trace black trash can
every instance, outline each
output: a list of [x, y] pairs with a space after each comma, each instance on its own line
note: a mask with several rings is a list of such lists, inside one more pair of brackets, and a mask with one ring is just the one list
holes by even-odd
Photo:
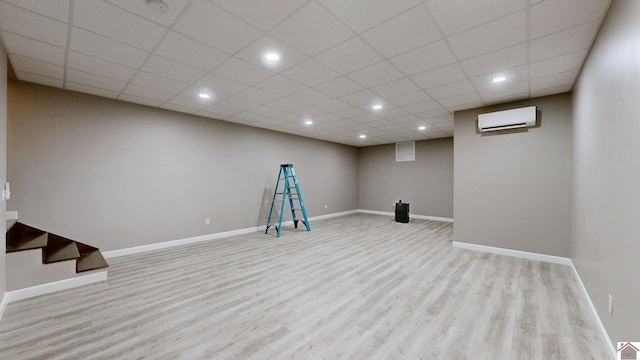
[[409, 222], [409, 203], [403, 203], [401, 200], [395, 204], [395, 220], [396, 222], [407, 223]]

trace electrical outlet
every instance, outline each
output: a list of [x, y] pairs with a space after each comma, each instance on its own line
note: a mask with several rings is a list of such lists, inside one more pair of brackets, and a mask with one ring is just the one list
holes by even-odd
[[325, 209], [329, 208], [328, 207], [328, 204], [325, 204]]
[[205, 224], [208, 225], [210, 224], [210, 218], [205, 218]]
[[610, 294], [609, 294], [608, 309], [610, 315], [613, 315], [613, 296]]

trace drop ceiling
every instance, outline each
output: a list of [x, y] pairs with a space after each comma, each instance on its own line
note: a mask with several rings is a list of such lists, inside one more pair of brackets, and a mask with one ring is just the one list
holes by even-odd
[[[168, 9], [164, 14], [147, 5], [147, 0], [0, 0], [0, 37], [19, 80], [216, 119], [356, 146], [364, 146], [453, 136], [453, 111], [510, 101], [571, 91], [608, 8], [609, 0], [174, 0], [165, 0]], [[276, 52], [280, 58], [276, 64], [263, 61], [266, 52]]]

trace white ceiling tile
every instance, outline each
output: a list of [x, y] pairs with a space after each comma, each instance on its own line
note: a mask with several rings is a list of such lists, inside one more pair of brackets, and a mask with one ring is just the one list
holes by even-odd
[[339, 74], [318, 62], [312, 59], [310, 59], [282, 72], [282, 75], [288, 78], [308, 86], [313, 86], [330, 80], [340, 76]]
[[363, 90], [358, 92], [350, 94], [340, 97], [340, 101], [341, 100], [350, 104], [354, 106], [358, 106], [362, 105], [369, 104], [377, 100], [380, 100], [380, 96], [377, 95], [368, 90]]
[[487, 54], [478, 56], [461, 62], [462, 66], [468, 75], [472, 77], [492, 73], [522, 65], [527, 64], [527, 45], [523, 43]]
[[349, 73], [380, 61], [384, 58], [358, 37], [354, 36], [348, 40], [316, 56], [317, 60], [325, 64], [331, 68], [343, 74]]
[[330, 97], [312, 88], [308, 88], [303, 90], [289, 95], [289, 98], [307, 105], [311, 105], [328, 100]]
[[190, 0], [172, 0], [168, 2], [168, 5], [165, 13], [161, 13], [150, 8], [145, 0], [106, 0], [106, 1], [132, 13], [167, 27], [171, 25], [180, 14], [188, 3]]
[[411, 79], [423, 89], [430, 88], [466, 79], [467, 77], [461, 68], [456, 62], [439, 68], [424, 72], [411, 76]]
[[527, 31], [526, 11], [521, 11], [516, 13], [452, 36], [447, 39], [457, 57], [461, 60], [467, 59], [511, 46], [526, 41]]
[[424, 6], [418, 6], [383, 23], [363, 33], [362, 37], [377, 50], [387, 57], [391, 57], [433, 42], [442, 38], [441, 33], [426, 12]]
[[403, 74], [397, 70], [387, 61], [383, 61], [349, 74], [348, 77], [361, 85], [365, 87], [371, 87], [398, 79], [403, 77]]
[[128, 81], [132, 78], [136, 71], [135, 69], [96, 58], [75, 52], [70, 51], [68, 55], [68, 62], [67, 64], [70, 69], [74, 69], [94, 74], [101, 74], [102, 76], [122, 81]]
[[296, 92], [300, 91], [305, 88], [304, 86], [280, 75], [276, 75], [260, 83], [255, 85], [255, 87], [277, 94], [281, 96], [287, 96]]
[[336, 97], [340, 97], [363, 89], [363, 87], [356, 83], [352, 80], [348, 78], [343, 76], [329, 81], [325, 83], [315, 86], [316, 89], [330, 96]]
[[525, 0], [493, 0], [489, 1], [428, 1], [426, 3], [445, 35], [451, 35], [494, 20], [520, 10], [524, 9], [526, 4]]
[[74, 27], [72, 31], [71, 40], [71, 50], [88, 55], [100, 58], [104, 60], [135, 68], [139, 67], [149, 55], [146, 51], [100, 36], [94, 34], [84, 30]]
[[580, 69], [585, 58], [587, 50], [581, 50], [532, 63], [530, 65], [529, 75], [533, 78], [540, 77], [570, 70]]
[[143, 105], [157, 107], [159, 106], [164, 102], [134, 95], [122, 93], [118, 96], [118, 99], [123, 101], [140, 104]]
[[388, 100], [394, 104], [400, 106], [406, 106], [415, 104], [425, 102], [432, 100], [432, 98], [423, 91], [418, 91], [411, 93], [402, 95], [389, 98]]
[[8, 50], [8, 53], [21, 55], [43, 61], [49, 63], [60, 65], [64, 65], [65, 54], [65, 50], [62, 48], [14, 34], [3, 32], [4, 44]]
[[234, 118], [236, 118], [245, 122], [246, 123], [250, 123], [262, 120], [263, 116], [250, 112], [244, 112], [234, 115]]
[[442, 40], [411, 51], [407, 53], [391, 58], [390, 61], [406, 75], [412, 75], [440, 67], [455, 62], [456, 59], [450, 50], [446, 42]]
[[474, 88], [471, 82], [467, 80], [463, 80], [461, 81], [455, 82], [439, 86], [425, 90], [427, 93], [435, 99], [440, 99], [452, 96], [466, 93], [474, 91]]
[[578, 74], [578, 70], [573, 70], [565, 72], [539, 78], [533, 78], [531, 81], [531, 91], [535, 91], [547, 88], [551, 88], [565, 86], [573, 84]]
[[145, 98], [162, 102], [166, 101], [173, 97], [174, 94], [163, 91], [157, 89], [144, 87], [136, 84], [130, 83], [123, 92], [126, 94]]
[[303, 108], [303, 107], [308, 106], [303, 103], [289, 99], [285, 97], [280, 97], [282, 98], [277, 99], [266, 104], [267, 106], [282, 110], [283, 111], [292, 111]]
[[278, 109], [274, 108], [264, 105], [260, 105], [250, 110], [250, 112], [260, 115], [265, 119], [274, 116], [278, 115], [283, 113], [285, 111]]
[[67, 25], [64, 23], [19, 7], [0, 2], [0, 21], [3, 30], [45, 42], [60, 47], [65, 47], [67, 40]]
[[363, 110], [359, 108], [355, 107], [347, 107], [349, 108], [341, 109], [333, 111], [333, 113], [342, 117], [346, 118], [350, 118], [360, 116], [365, 114], [367, 113]]
[[245, 111], [248, 111], [260, 105], [260, 104], [234, 97], [229, 97], [217, 102], [217, 104], [226, 106]]
[[347, 1], [341, 0], [318, 0], [324, 5], [333, 13], [357, 32], [361, 32], [378, 24], [416, 5], [417, 0], [396, 0], [392, 1], [382, 0], [351, 0]]
[[477, 84], [478, 92], [482, 99], [487, 103], [495, 100], [496, 99], [504, 99], [511, 95], [518, 95], [524, 93], [528, 95], [529, 89], [529, 82], [525, 79], [521, 81], [513, 81], [497, 84], [488, 85], [486, 79], [480, 77], [473, 80]]
[[610, 1], [600, 0], [546, 0], [531, 7], [531, 37], [534, 39], [544, 36], [579, 25], [599, 20], [607, 10]]
[[110, 98], [116, 98], [120, 92], [107, 90], [103, 88], [101, 88], [90, 86], [84, 84], [80, 84], [69, 81], [67, 81], [65, 88], [68, 90], [86, 93], [103, 97]]
[[11, 63], [15, 71], [20, 72], [24, 72], [48, 77], [58, 79], [63, 79], [64, 69], [62, 66], [48, 63], [35, 59], [14, 54], [11, 57]]
[[424, 119], [429, 119], [431, 122], [433, 118], [437, 123], [438, 119], [438, 118], [442, 118], [444, 117], [448, 118], [449, 116], [451, 117], [451, 121], [453, 121], [453, 114], [448, 110], [443, 107], [419, 113], [413, 113], [417, 116]]
[[164, 27], [126, 11], [111, 4], [101, 1], [79, 1], [74, 3], [74, 11], [73, 20], [74, 26], [84, 29], [147, 51], [151, 51], [158, 43], [166, 30]]
[[270, 71], [235, 57], [232, 57], [217, 67], [213, 72], [223, 77], [248, 85], [253, 85], [274, 75], [274, 73]]
[[331, 112], [351, 107], [351, 105], [337, 99], [328, 99], [328, 100], [315, 104], [314, 106], [322, 110]]
[[214, 114], [216, 118], [221, 119], [227, 116], [232, 116], [243, 112], [243, 110], [230, 107], [218, 104], [213, 104], [203, 110], [199, 112]]
[[451, 111], [455, 111], [466, 108], [472, 108], [484, 105], [483, 104], [482, 100], [476, 92], [471, 92], [469, 93], [456, 95], [446, 98], [437, 101], [448, 110]]
[[63, 22], [67, 22], [69, 10], [69, 1], [67, 0], [48, 1], [36, 0], [3, 0], [6, 2], [15, 5], [55, 19]]
[[538, 97], [563, 93], [571, 91], [573, 86], [568, 84], [567, 85], [557, 86], [559, 87], [544, 88], [536, 90], [531, 89], [531, 97]]
[[203, 78], [197, 81], [194, 85], [198, 92], [207, 90], [212, 92], [220, 97], [222, 95], [232, 95], [247, 88], [247, 86], [238, 82], [225, 78], [216, 74], [208, 74]]
[[371, 91], [383, 97], [387, 98], [415, 92], [419, 90], [419, 89], [412, 81], [407, 78], [403, 78], [371, 88]]
[[[515, 84], [528, 81], [527, 67], [525, 65], [505, 70], [496, 73], [479, 76], [472, 78], [472, 81], [475, 87], [481, 94], [495, 92], [503, 92], [507, 89], [511, 88]], [[492, 79], [496, 76], [504, 76], [507, 80], [495, 84]], [[517, 93], [523, 92], [520, 89], [514, 93]]]
[[295, 112], [292, 113], [300, 115], [304, 117], [311, 117], [311, 118], [323, 115], [327, 112], [325, 112], [317, 108], [311, 106], [307, 106], [307, 107], [293, 111]]
[[582, 25], [541, 38], [532, 41], [530, 47], [530, 60], [534, 62], [572, 52], [590, 48], [596, 33], [599, 26], [599, 21], [596, 21]]
[[[505, 95], [501, 96], [494, 94], [489, 95], [485, 96], [481, 96], [485, 105], [489, 105], [502, 104], [507, 102], [511, 102], [516, 101], [530, 99], [528, 87], [524, 85], [526, 84], [522, 84], [521, 88], [525, 88], [527, 89], [520, 93], [506, 92], [505, 91]], [[528, 84], [528, 82], [525, 83]]]
[[270, 29], [306, 3], [306, 0], [269, 1], [248, 1], [226, 0], [212, 0], [215, 4], [244, 19], [253, 25], [265, 31]]
[[271, 31], [272, 35], [306, 54], [306, 55], [313, 56], [353, 36], [353, 32], [335, 18], [322, 7], [313, 2], [309, 2]]
[[234, 93], [234, 97], [254, 102], [260, 104], [264, 104], [274, 100], [281, 96], [263, 90], [252, 87], [249, 87], [235, 94]]
[[158, 47], [155, 53], [174, 60], [184, 64], [192, 66], [201, 70], [209, 71], [227, 59], [230, 56], [221, 51], [205, 45], [179, 33], [171, 31], [169, 31]]
[[441, 105], [437, 102], [432, 100], [428, 100], [430, 101], [427, 101], [410, 105], [404, 107], [406, 110], [413, 114], [417, 114], [429, 112], [430, 111], [442, 109]]
[[[236, 54], [236, 56], [246, 61], [259, 66], [264, 67], [274, 72], [280, 72], [293, 66], [307, 59], [308, 57], [300, 52], [280, 41], [268, 35], [265, 35], [260, 38], [249, 45]], [[276, 64], [272, 64], [265, 60], [265, 55], [270, 52], [274, 52], [280, 55], [280, 61]]]
[[84, 72], [72, 69], [68, 69], [66, 76], [66, 80], [73, 82], [77, 84], [84, 85], [111, 91], [119, 93], [123, 90], [127, 83], [123, 81], [108, 78], [97, 75]]
[[131, 83], [150, 88], [170, 93], [180, 93], [188, 87], [188, 84], [181, 82], [169, 79], [159, 76], [141, 71], [140, 71], [132, 78]]
[[221, 50], [230, 54], [236, 52], [260, 36], [262, 32], [247, 23], [240, 20], [221, 8], [205, 0], [194, 0], [172, 28], [201, 42]]
[[[212, 101], [208, 101], [204, 99], [197, 97], [190, 96], [188, 97], [179, 95], [172, 98], [167, 104], [172, 104], [178, 106], [191, 109], [198, 110], [202, 109], [211, 105]], [[194, 112], [196, 111], [191, 111]]]
[[203, 71], [192, 67], [158, 55], [152, 55], [145, 63], [141, 69], [146, 72], [181, 82], [191, 83], [201, 78], [206, 73]]
[[16, 72], [16, 77], [17, 75], [18, 80], [23, 81], [30, 82], [43, 85], [55, 87], [62, 88], [64, 82], [60, 79], [56, 79], [48, 77], [35, 74], [26, 73], [20, 72]]

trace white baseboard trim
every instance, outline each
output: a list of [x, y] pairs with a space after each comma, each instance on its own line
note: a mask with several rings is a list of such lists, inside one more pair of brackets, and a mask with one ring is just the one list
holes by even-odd
[[570, 266], [571, 262], [570, 258], [549, 255], [515, 250], [481, 245], [461, 242], [453, 241], [451, 246], [458, 248], [482, 252], [509, 256], [531, 260], [540, 261]]
[[[121, 249], [101, 252], [105, 259], [156, 250], [179, 246], [234, 236], [252, 233], [264, 230], [264, 224], [263, 226], [234, 230], [223, 232], [204, 235], [169, 241]], [[352, 210], [343, 212], [328, 214], [309, 218], [309, 221], [321, 220], [356, 213], [358, 210]], [[293, 221], [289, 221], [283, 222], [283, 226], [288, 226], [293, 225]]]
[[[452, 222], [455, 220], [452, 218], [439, 217], [411, 214], [409, 214], [410, 219], [414, 219], [429, 220], [445, 222]], [[358, 209], [357, 212], [360, 213], [389, 216], [395, 216], [395, 212], [390, 212], [378, 211], [362, 209]]]
[[8, 302], [8, 297], [6, 293], [4, 293], [2, 299], [2, 300], [0, 303], [0, 320], [2, 320], [2, 318], [6, 309]]
[[610, 342], [610, 338], [603, 323], [600, 318], [598, 313], [580, 276], [572, 261], [570, 261], [570, 267], [576, 280], [577, 281], [585, 299], [587, 300], [589, 307], [598, 327], [603, 341], [605, 346], [612, 354], [611, 358], [616, 360], [617, 356], [617, 352], [615, 346]]
[[18, 211], [6, 211], [6, 220], [18, 220]]
[[7, 303], [46, 294], [90, 284], [107, 280], [107, 270], [97, 272], [72, 278], [49, 283], [12, 291], [7, 292], [5, 296]]

